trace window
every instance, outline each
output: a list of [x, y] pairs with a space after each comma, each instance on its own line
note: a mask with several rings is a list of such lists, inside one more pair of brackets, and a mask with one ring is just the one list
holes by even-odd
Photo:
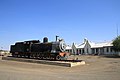
[[83, 54], [84, 53], [84, 49], [82, 49]]
[[96, 48], [96, 53], [98, 53], [98, 48]]
[[95, 53], [95, 49], [93, 48], [92, 50], [92, 54], [94, 54]]
[[77, 54], [79, 54], [79, 49], [77, 49]]
[[113, 52], [112, 47], [110, 49], [111, 52]]
[[87, 49], [87, 53], [90, 53], [88, 51], [88, 47]]
[[81, 49], [79, 49], [79, 53], [81, 54]]
[[109, 52], [109, 47], [108, 48], [107, 46], [106, 51]]

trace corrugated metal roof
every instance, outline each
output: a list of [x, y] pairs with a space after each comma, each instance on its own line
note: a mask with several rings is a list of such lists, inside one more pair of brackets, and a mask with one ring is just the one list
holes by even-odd
[[84, 39], [84, 42], [78, 45], [79, 44], [75, 44], [76, 48], [84, 48], [86, 44], [86, 43], [90, 44], [91, 48], [99, 48], [109, 46], [113, 46], [112, 42], [114, 41], [103, 42], [95, 43], [90, 41], [86, 39]]
[[84, 39], [84, 42], [80, 44], [73, 43], [71, 47], [70, 45], [67, 45], [66, 49], [72, 49], [72, 46], [74, 46], [76, 48], [84, 48], [87, 43], [92, 47], [90, 48], [100, 48], [109, 46], [113, 46], [112, 42], [114, 41], [101, 42], [95, 43], [90, 41], [86, 39]]
[[112, 43], [112, 41], [108, 41], [110, 42], [106, 42], [96, 43], [92, 45], [91, 44], [91, 48], [96, 48], [109, 46], [113, 46]]

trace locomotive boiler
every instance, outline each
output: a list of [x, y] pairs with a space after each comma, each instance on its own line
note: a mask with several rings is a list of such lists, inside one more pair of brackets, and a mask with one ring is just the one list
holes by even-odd
[[45, 59], [52, 59], [59, 60], [63, 60], [67, 59], [67, 58], [69, 54], [69, 53], [66, 52], [66, 45], [63, 39], [60, 39], [52, 42], [48, 42], [48, 38], [46, 36], [43, 40], [43, 42], [38, 41], [40, 40], [35, 40], [20, 42], [15, 43], [15, 45], [11, 45], [11, 47], [10, 52], [11, 52], [13, 57], [19, 57], [30, 58]]

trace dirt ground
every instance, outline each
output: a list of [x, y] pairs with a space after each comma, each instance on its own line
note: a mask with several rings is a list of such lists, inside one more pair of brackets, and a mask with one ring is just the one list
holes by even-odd
[[0, 80], [120, 80], [120, 58], [110, 58], [95, 56], [76, 56], [80, 59], [84, 60], [86, 63], [87, 64], [78, 66], [74, 67], [66, 67], [51, 65], [40, 64], [34, 63], [21, 62], [13, 61], [1, 60], [1, 57], [0, 60]]

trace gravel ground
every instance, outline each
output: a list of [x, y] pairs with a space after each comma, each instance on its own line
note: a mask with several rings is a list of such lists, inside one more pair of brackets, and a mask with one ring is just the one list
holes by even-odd
[[74, 67], [66, 67], [50, 65], [41, 64], [33, 63], [21, 62], [13, 61], [1, 60], [1, 57], [0, 60], [0, 80], [120, 80], [120, 58], [110, 58], [95, 56], [76, 56], [80, 59], [84, 60], [86, 63], [87, 64], [78, 66]]

